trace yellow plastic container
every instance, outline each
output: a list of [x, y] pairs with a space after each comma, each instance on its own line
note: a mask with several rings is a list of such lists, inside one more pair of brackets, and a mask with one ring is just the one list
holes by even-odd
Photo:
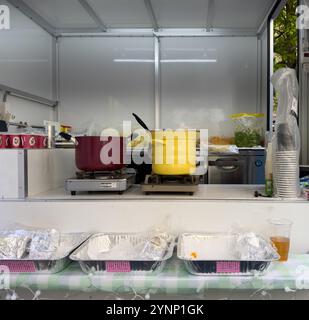
[[197, 133], [195, 130], [180, 130], [158, 130], [152, 131], [152, 170], [153, 174], [164, 175], [189, 175], [194, 174], [196, 167], [196, 155]]

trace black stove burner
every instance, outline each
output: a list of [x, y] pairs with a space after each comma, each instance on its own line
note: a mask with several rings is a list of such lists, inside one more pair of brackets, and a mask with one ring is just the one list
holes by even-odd
[[126, 176], [126, 173], [120, 170], [121, 171], [93, 171], [95, 172], [89, 171], [90, 172], [82, 171], [76, 172], [76, 175], [77, 179], [99, 179], [103, 180], [112, 179], [118, 179], [122, 178]]
[[145, 179], [145, 184], [152, 184], [159, 185], [163, 184], [176, 185], [198, 185], [200, 181], [200, 176], [188, 175], [182, 175], [178, 176], [170, 175], [172, 176], [164, 175], [157, 175], [151, 174], [153, 175], [147, 175]]

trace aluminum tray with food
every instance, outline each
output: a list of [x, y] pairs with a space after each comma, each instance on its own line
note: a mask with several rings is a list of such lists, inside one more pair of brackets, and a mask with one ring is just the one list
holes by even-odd
[[59, 244], [58, 248], [52, 256], [47, 259], [41, 258], [34, 259], [26, 256], [20, 259], [8, 259], [4, 258], [0, 259], [0, 265], [8, 268], [9, 272], [14, 273], [39, 273], [50, 274], [57, 273], [61, 271], [67, 267], [71, 261], [68, 256], [85, 241], [89, 238], [90, 234], [86, 233], [64, 233], [60, 235]]
[[100, 233], [92, 236], [81, 246], [71, 254], [70, 259], [79, 262], [82, 270], [88, 274], [126, 273], [143, 274], [156, 274], [162, 271], [168, 259], [172, 258], [175, 241], [172, 236], [165, 234], [146, 235], [142, 234], [104, 233]]
[[[239, 276], [244, 275], [248, 276], [257, 275], [261, 275], [265, 273], [272, 262], [278, 260], [279, 256], [272, 244], [263, 238], [253, 234], [254, 243], [258, 248], [252, 248], [248, 245], [249, 241], [245, 242], [245, 247], [240, 247], [246, 239], [246, 234], [241, 238], [238, 234], [200, 233], [186, 233], [179, 236], [177, 255], [179, 259], [183, 260], [189, 273], [196, 275], [229, 275], [227, 276], [235, 275]], [[255, 254], [250, 255], [250, 250]], [[241, 248], [237, 252], [236, 248]], [[248, 233], [249, 237], [253, 235]]]

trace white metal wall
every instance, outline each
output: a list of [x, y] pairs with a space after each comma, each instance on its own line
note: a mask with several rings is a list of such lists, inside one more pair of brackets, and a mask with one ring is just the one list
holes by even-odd
[[61, 105], [59, 109], [61, 121], [72, 125], [78, 129], [85, 129], [93, 120], [105, 126], [119, 127], [123, 120], [132, 120], [132, 112], [139, 114], [150, 127], [154, 127], [154, 51], [153, 38], [66, 38], [60, 40], [60, 95]]
[[170, 128], [185, 127], [210, 129], [210, 134], [229, 134], [230, 126], [228, 116], [234, 113], [243, 112], [256, 112], [257, 102], [257, 42], [255, 37], [208, 37], [204, 38], [165, 38], [161, 40], [162, 48], [161, 54], [162, 88], [162, 126]]
[[[255, 112], [257, 108], [257, 41], [255, 37], [183, 38], [161, 38], [161, 45], [161, 127], [168, 128], [188, 127], [195, 128], [209, 128], [212, 134], [229, 134], [228, 115], [237, 112]], [[122, 120], [132, 119], [131, 112], [137, 112], [152, 128], [154, 124], [154, 55], [153, 38], [65, 38], [60, 40], [60, 120], [81, 129], [87, 127], [91, 121], [97, 121], [106, 126], [119, 126]]]
[[[10, 9], [11, 30], [0, 30], [0, 41], [1, 45], [0, 56], [0, 83], [21, 90], [49, 99], [53, 99], [52, 86], [52, 37], [29, 19], [18, 10], [10, 5], [5, 1], [0, 1], [0, 4], [8, 5]], [[16, 120], [21, 121], [27, 121], [31, 124], [42, 124], [44, 119], [51, 119], [53, 115], [51, 108], [47, 107], [20, 99], [9, 97], [10, 107], [10, 111], [16, 115]]]

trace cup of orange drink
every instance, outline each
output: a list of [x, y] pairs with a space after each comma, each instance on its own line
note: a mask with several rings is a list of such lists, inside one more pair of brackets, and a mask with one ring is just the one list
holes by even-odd
[[270, 228], [270, 239], [276, 248], [280, 257], [279, 261], [283, 262], [288, 260], [289, 253], [290, 247], [290, 238], [292, 225], [292, 221], [291, 221], [287, 219], [271, 219], [267, 222], [269, 222]]

